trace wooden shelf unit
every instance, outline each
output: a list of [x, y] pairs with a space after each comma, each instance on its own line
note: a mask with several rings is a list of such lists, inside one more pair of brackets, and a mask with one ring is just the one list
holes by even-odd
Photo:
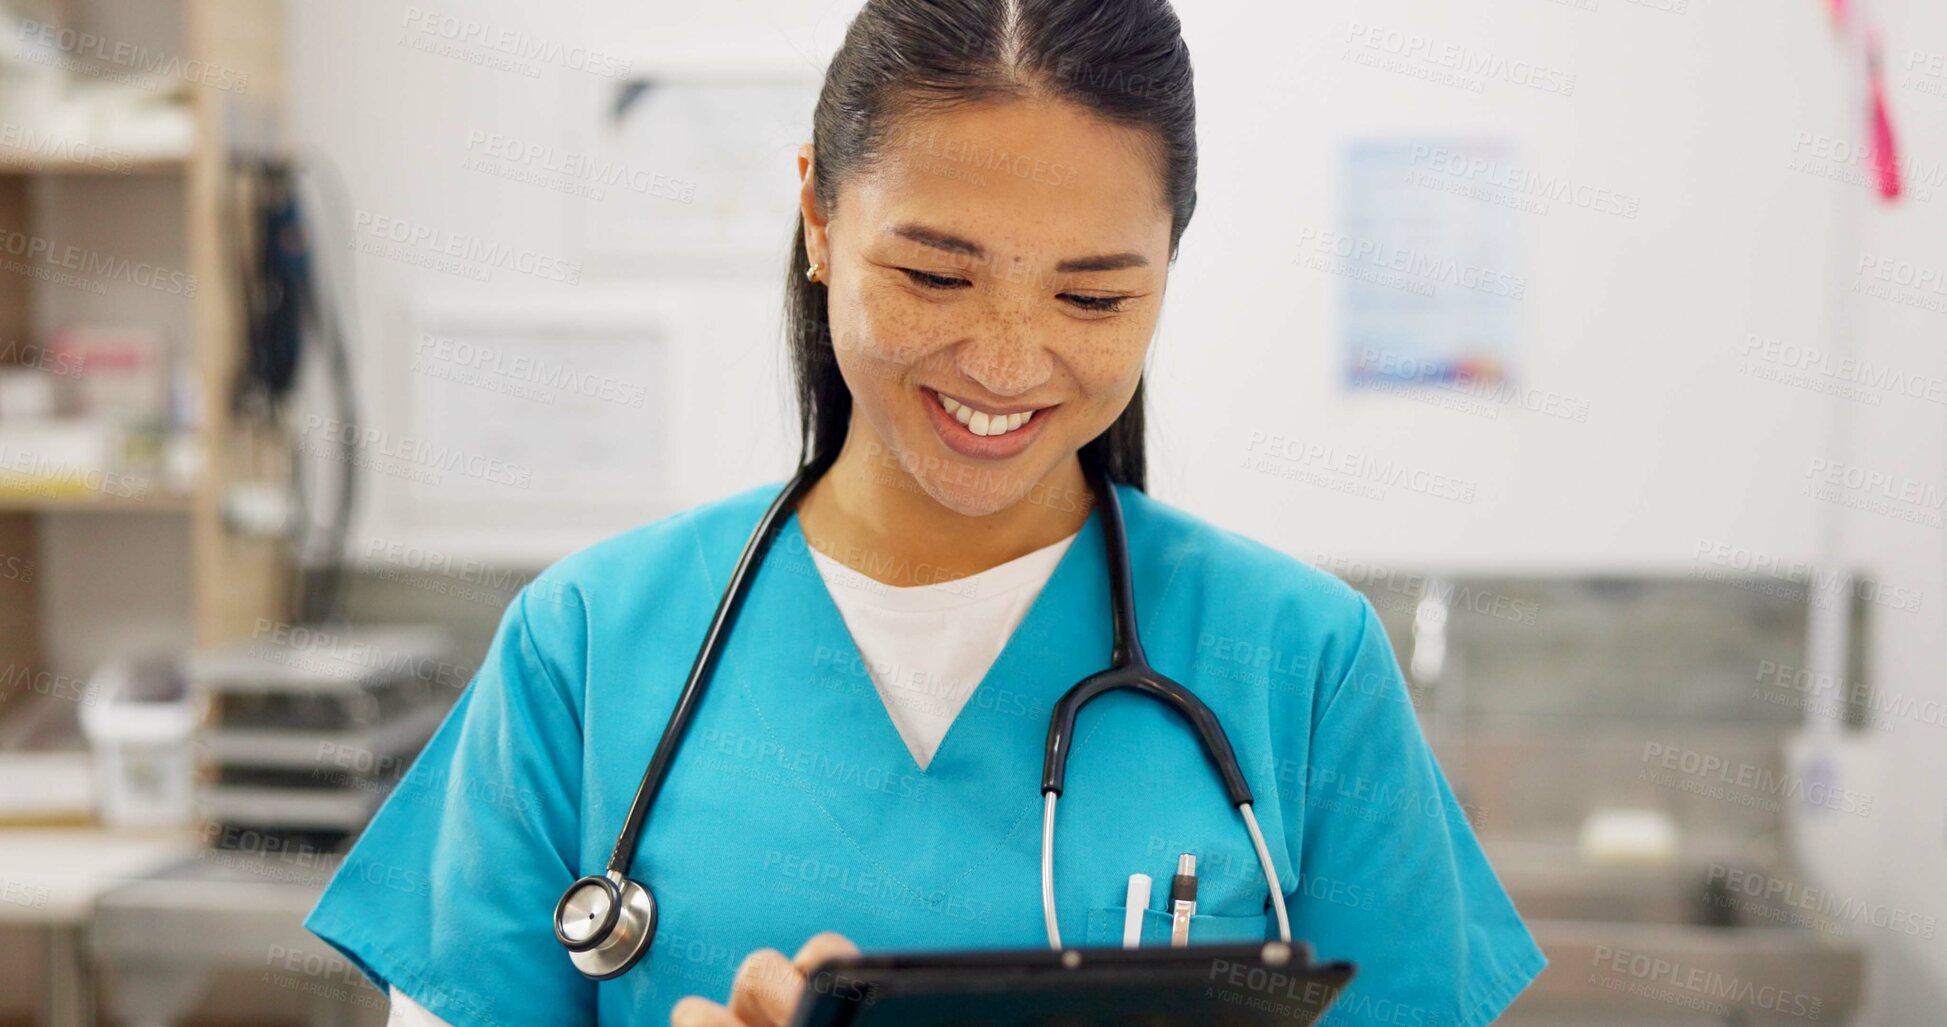
[[[197, 442], [199, 471], [193, 490], [180, 492], [157, 487], [138, 497], [0, 492], [0, 719], [9, 712], [8, 688], [18, 689], [46, 668], [46, 580], [64, 568], [42, 566], [36, 555], [52, 518], [139, 515], [180, 522], [183, 553], [158, 554], [157, 568], [190, 568], [179, 594], [189, 611], [190, 636], [175, 640], [184, 648], [248, 636], [263, 618], [284, 618], [291, 574], [281, 541], [233, 534], [224, 523], [221, 498], [237, 479], [281, 472], [275, 459], [245, 459], [278, 450], [275, 440], [249, 438], [230, 417], [229, 394], [244, 342], [236, 256], [233, 250], [231, 152], [256, 152], [268, 142], [233, 138], [238, 125], [274, 130], [280, 126], [285, 97], [282, 0], [175, 0], [182, 59], [247, 74], [243, 88], [224, 90], [198, 81], [189, 85], [196, 131], [191, 150], [183, 159], [135, 160], [120, 168], [0, 150], [0, 230], [38, 236], [37, 194], [51, 180], [73, 180], [95, 190], [141, 188], [140, 182], [173, 181], [180, 210], [155, 212], [153, 232], [177, 232], [196, 288], [169, 300], [184, 305], [176, 323], [188, 325], [187, 337], [170, 337], [171, 347], [192, 360], [199, 399]], [[0, 349], [17, 356], [47, 342], [37, 331], [37, 306], [53, 287], [16, 266], [0, 266]], [[131, 9], [113, 0], [66, 0], [67, 13], [94, 20], [90, 31], [114, 39], [113, 19]]]

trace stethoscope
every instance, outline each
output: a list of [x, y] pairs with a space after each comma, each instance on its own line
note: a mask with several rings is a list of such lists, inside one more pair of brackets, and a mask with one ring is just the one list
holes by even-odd
[[[604, 872], [575, 880], [561, 897], [554, 911], [554, 932], [580, 973], [604, 981], [627, 972], [649, 950], [657, 922], [657, 904], [648, 887], [628, 877], [632, 856], [649, 810], [701, 699], [705, 684], [749, 583], [784, 518], [819, 475], [810, 466], [802, 466], [772, 502], [743, 549], [665, 729], [645, 771]], [[1076, 716], [1091, 700], [1110, 692], [1128, 688], [1175, 709], [1195, 730], [1230, 799], [1241, 815], [1264, 873], [1282, 941], [1291, 942], [1287, 911], [1271, 857], [1253, 811], [1253, 796], [1225, 734], [1212, 710], [1182, 685], [1156, 671], [1146, 660], [1137, 633], [1126, 535], [1118, 495], [1104, 472], [1093, 468], [1089, 476], [1103, 513], [1113, 611], [1114, 644], [1110, 666], [1073, 686], [1055, 706], [1048, 729], [1042, 783], [1044, 810], [1041, 850], [1042, 905], [1050, 948], [1062, 949], [1056, 916], [1053, 858], [1056, 803], [1061, 794]]]

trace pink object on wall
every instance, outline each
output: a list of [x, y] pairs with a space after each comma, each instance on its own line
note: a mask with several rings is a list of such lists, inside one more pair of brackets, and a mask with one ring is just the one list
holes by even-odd
[[1875, 35], [1870, 44], [1869, 57], [1869, 71], [1871, 96], [1870, 137], [1870, 155], [1880, 197], [1890, 200], [1898, 198], [1902, 191], [1899, 159], [1893, 128], [1887, 106], [1878, 39]]

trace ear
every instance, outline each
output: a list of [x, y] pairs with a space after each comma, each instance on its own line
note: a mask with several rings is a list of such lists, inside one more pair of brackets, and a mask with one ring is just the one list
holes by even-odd
[[804, 143], [798, 148], [797, 163], [800, 180], [800, 207], [804, 225], [805, 245], [809, 262], [830, 266], [826, 216], [817, 207], [814, 185], [814, 151], [812, 143]]

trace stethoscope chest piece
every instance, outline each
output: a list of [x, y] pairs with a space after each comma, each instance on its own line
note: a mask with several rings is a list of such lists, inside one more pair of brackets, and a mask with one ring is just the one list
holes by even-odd
[[597, 981], [612, 978], [629, 971], [646, 951], [655, 931], [657, 915], [656, 902], [647, 888], [618, 874], [584, 876], [570, 886], [559, 901], [554, 916], [555, 937], [569, 952], [571, 961], [582, 974]]

